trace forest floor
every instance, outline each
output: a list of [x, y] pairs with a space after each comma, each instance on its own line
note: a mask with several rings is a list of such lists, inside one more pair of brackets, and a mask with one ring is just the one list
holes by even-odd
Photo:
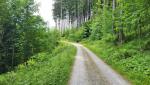
[[104, 62], [99, 58], [92, 52], [88, 49], [82, 45], [81, 44], [73, 43], [73, 44], [77, 49], [76, 59], [74, 64], [72, 73], [71, 78], [69, 82], [69, 85], [132, 85], [129, 82], [116, 72]]

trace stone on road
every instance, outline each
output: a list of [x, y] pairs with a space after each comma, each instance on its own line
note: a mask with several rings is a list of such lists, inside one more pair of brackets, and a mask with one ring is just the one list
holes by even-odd
[[80, 44], [73, 43], [74, 47], [75, 45], [77, 49], [77, 52], [76, 59], [74, 64], [72, 73], [71, 78], [69, 82], [69, 85], [131, 85], [131, 84], [118, 74], [106, 64], [99, 58], [93, 53], [91, 51]]

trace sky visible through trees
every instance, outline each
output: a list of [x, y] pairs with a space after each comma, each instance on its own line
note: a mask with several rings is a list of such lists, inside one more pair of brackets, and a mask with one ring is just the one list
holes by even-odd
[[44, 20], [45, 21], [47, 22], [49, 27], [55, 27], [55, 23], [53, 19], [53, 13], [52, 9], [53, 9], [54, 0], [35, 0], [37, 4], [38, 2], [40, 6], [39, 7], [39, 13], [40, 15]]

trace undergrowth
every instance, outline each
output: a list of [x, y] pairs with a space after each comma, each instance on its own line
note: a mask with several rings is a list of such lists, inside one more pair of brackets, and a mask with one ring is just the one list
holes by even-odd
[[76, 52], [75, 47], [71, 46], [72, 45], [68, 45], [60, 44], [51, 54], [49, 53], [40, 53], [37, 55], [33, 56], [30, 60], [25, 63], [18, 66], [15, 71], [9, 72], [5, 74], [1, 75], [0, 76], [0, 85], [67, 85], [69, 78], [73, 63], [75, 54]]
[[94, 52], [107, 63], [110, 65], [122, 75], [130, 81], [134, 85], [149, 85], [150, 83], [150, 50], [144, 50], [144, 46], [148, 44], [144, 42], [146, 41], [144, 40], [136, 40], [123, 44], [125, 45], [120, 45], [116, 46], [111, 43], [108, 43], [101, 40], [102, 41], [95, 41], [87, 40], [82, 42], [83, 44]]

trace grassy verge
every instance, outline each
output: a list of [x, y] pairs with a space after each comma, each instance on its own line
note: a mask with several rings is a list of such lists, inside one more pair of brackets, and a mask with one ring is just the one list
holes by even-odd
[[140, 48], [139, 44], [138, 46], [138, 41], [134, 41], [127, 43], [123, 45], [117, 46], [115, 46], [109, 43], [107, 43], [103, 41], [83, 41], [82, 43], [87, 47], [94, 52], [107, 63], [110, 65], [122, 75], [126, 78], [134, 84], [132, 85], [149, 85], [150, 83], [150, 52], [148, 49], [147, 51], [145, 50], [143, 51], [139, 50]]
[[47, 53], [41, 53], [37, 55], [32, 57], [29, 61], [24, 64], [20, 65], [16, 68], [16, 71], [14, 71], [1, 75], [0, 76], [0, 85], [67, 85], [70, 75], [72, 67], [74, 60], [74, 58], [76, 51], [75, 47], [68, 45], [63, 45], [65, 44], [58, 46], [51, 54]]

